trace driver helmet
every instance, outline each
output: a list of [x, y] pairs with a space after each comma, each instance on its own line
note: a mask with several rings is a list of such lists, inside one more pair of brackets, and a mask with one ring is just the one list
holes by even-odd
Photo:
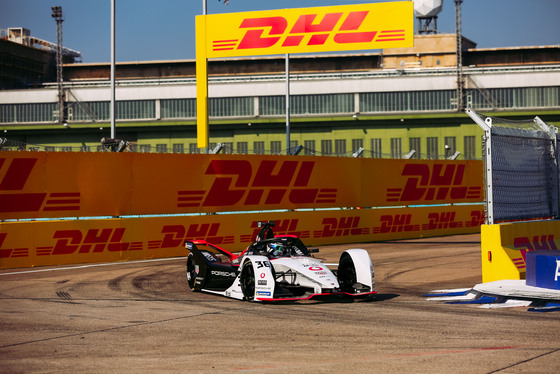
[[283, 254], [283, 250], [284, 248], [282, 243], [270, 243], [268, 247], [268, 253], [276, 257], [280, 256]]

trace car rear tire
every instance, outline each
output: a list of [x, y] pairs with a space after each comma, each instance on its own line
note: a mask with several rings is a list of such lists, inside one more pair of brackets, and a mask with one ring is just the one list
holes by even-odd
[[251, 259], [246, 259], [243, 264], [243, 267], [240, 276], [241, 289], [243, 293], [245, 299], [250, 301], [254, 299], [255, 291], [255, 273]]
[[341, 258], [339, 264], [337, 275], [338, 280], [341, 292], [356, 293], [355, 285], [357, 282], [356, 268], [350, 255], [344, 253]]
[[197, 272], [196, 271], [196, 264], [193, 253], [189, 253], [187, 260], [186, 269], [187, 281], [188, 285], [191, 290], [192, 291], [196, 291], [195, 287], [196, 283]]

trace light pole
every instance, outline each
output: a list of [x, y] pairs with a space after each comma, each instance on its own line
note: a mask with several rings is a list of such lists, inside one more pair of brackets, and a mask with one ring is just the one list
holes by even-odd
[[115, 101], [116, 97], [115, 92], [115, 33], [115, 20], [116, 16], [115, 7], [115, 0], [111, 0], [111, 70], [110, 74], [111, 86], [110, 116], [111, 120], [111, 139], [115, 139], [116, 137], [115, 109]]
[[61, 5], [51, 7], [52, 12], [52, 16], [55, 20], [57, 25], [57, 41], [56, 58], [57, 76], [58, 98], [58, 123], [64, 123], [65, 119], [64, 110], [64, 102], [63, 79], [63, 72], [62, 49], [63, 40], [62, 35], [62, 23], [64, 20], [64, 18]]

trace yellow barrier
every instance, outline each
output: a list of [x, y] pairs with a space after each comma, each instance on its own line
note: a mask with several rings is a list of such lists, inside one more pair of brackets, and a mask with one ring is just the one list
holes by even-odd
[[435, 204], [477, 203], [482, 201], [482, 163], [478, 161], [365, 159], [330, 157], [221, 155], [182, 154], [2, 152], [0, 156], [0, 220], [31, 218], [81, 217], [163, 214], [204, 213], [284, 209], [397, 206]]
[[188, 239], [204, 239], [221, 246], [231, 251], [241, 251], [253, 240], [257, 231], [256, 222], [260, 220], [276, 220], [276, 234], [297, 234], [308, 246], [413, 238], [425, 236], [438, 236], [477, 232], [483, 220], [483, 206], [444, 206], [408, 208], [332, 210], [247, 214], [206, 215], [171, 217], [97, 219], [21, 222], [5, 222], [0, 225], [0, 268], [9, 268], [132, 260], [184, 256], [183, 240]]
[[526, 279], [526, 252], [534, 250], [558, 250], [560, 246], [560, 221], [532, 221], [530, 222], [523, 222], [487, 225], [482, 225], [481, 234], [482, 282], [490, 282], [505, 279]]

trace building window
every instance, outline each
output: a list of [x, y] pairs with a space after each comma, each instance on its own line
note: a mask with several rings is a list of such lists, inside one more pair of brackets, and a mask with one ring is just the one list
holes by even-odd
[[161, 117], [162, 119], [175, 118], [192, 118], [196, 116], [196, 99], [160, 99]]
[[198, 143], [189, 143], [189, 153], [194, 154], [200, 153], [199, 152]]
[[246, 142], [237, 142], [237, 154], [247, 154], [248, 152], [248, 143]]
[[139, 151], [142, 153], [150, 153], [151, 151], [151, 145], [149, 144], [143, 144], [139, 145]]
[[291, 139], [290, 143], [290, 147], [288, 151], [289, 154], [294, 154], [297, 150], [299, 146], [299, 145], [298, 141], [292, 141]]
[[216, 117], [227, 117], [254, 116], [254, 101], [253, 97], [224, 97], [220, 98], [209, 98], [208, 108], [209, 116]]
[[402, 158], [402, 139], [400, 138], [391, 138], [391, 158], [395, 159], [399, 159]]
[[332, 140], [321, 140], [321, 152], [323, 156], [327, 156], [332, 155]]
[[263, 141], [258, 141], [254, 142], [254, 147], [253, 153], [261, 155], [265, 153], [265, 142]]
[[363, 139], [352, 139], [352, 153], [354, 153], [358, 151], [361, 147], [363, 150]]
[[336, 139], [335, 142], [335, 155], [341, 157], [346, 155], [346, 139]]
[[156, 144], [156, 152], [159, 153], [167, 153], [167, 144]]
[[184, 144], [180, 143], [177, 143], [173, 144], [173, 153], [184, 153]]
[[226, 154], [233, 154], [234, 152], [234, 143], [232, 142], [222, 142], [223, 146], [221, 153]]
[[304, 155], [315, 155], [315, 140], [305, 140], [304, 143]]
[[271, 154], [281, 154], [282, 152], [282, 146], [281, 141], [272, 141], [270, 142], [271, 148]]
[[382, 139], [380, 138], [373, 138], [375, 139], [371, 139], [371, 157], [374, 158], [382, 158]]
[[[290, 105], [292, 114], [310, 114], [333, 113], [349, 113], [354, 112], [354, 94], [323, 94], [301, 95], [294, 95], [290, 96]], [[259, 114], [264, 116], [277, 115], [285, 115], [285, 96], [264, 96], [259, 98]]]
[[440, 90], [436, 91], [431, 90], [427, 91], [413, 91], [391, 92], [360, 93], [359, 98], [360, 112], [385, 112], [404, 111], [449, 110], [453, 109], [451, 103], [451, 99], [456, 92], [453, 90]]
[[445, 137], [444, 140], [445, 144], [444, 145], [445, 153], [445, 157], [446, 159], [455, 154], [456, 150], [456, 137]]
[[468, 160], [472, 160], [476, 158], [476, 146], [475, 141], [476, 137], [474, 136], [465, 136], [464, 139], [464, 158]]
[[428, 137], [427, 140], [427, 155], [428, 159], [438, 159], [439, 155], [438, 154], [438, 138], [436, 137]]
[[421, 138], [419, 137], [413, 137], [409, 138], [409, 150], [411, 153], [414, 149], [415, 153], [410, 157], [413, 159], [420, 159], [421, 157]]

